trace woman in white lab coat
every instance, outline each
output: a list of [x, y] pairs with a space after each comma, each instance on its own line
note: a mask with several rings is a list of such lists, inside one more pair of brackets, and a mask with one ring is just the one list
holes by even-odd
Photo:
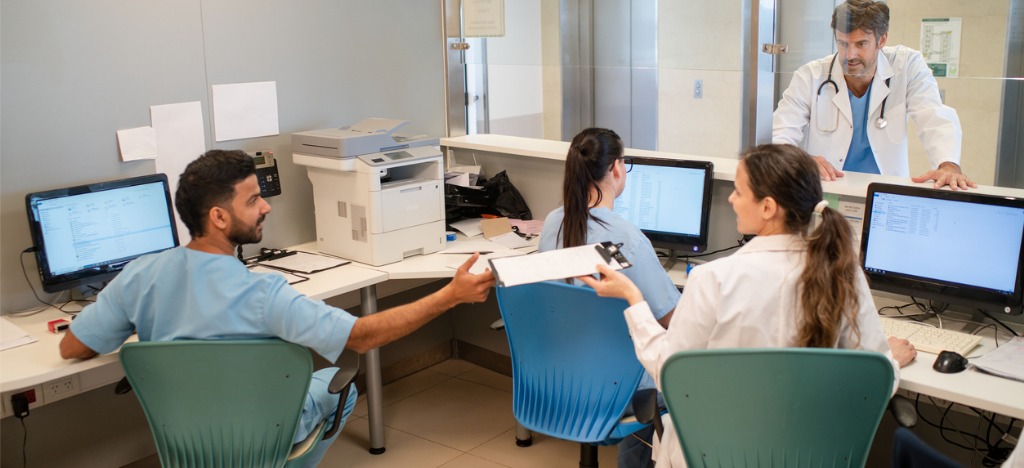
[[[858, 263], [848, 222], [823, 200], [817, 165], [805, 152], [791, 145], [763, 145], [749, 150], [738, 164], [734, 190], [729, 198], [741, 233], [758, 235], [734, 254], [693, 269], [667, 331], [651, 316], [640, 290], [623, 274], [599, 267], [602, 279], [581, 278], [601, 295], [626, 299], [630, 305], [625, 314], [638, 358], [661, 388], [660, 371], [665, 361], [677, 351], [692, 349], [753, 347], [832, 347], [874, 350], [892, 359], [894, 368], [911, 361], [916, 353], [904, 339], [893, 343], [899, 360], [895, 359], [881, 327], [868, 285]], [[656, 457], [659, 466], [685, 466], [676, 435], [666, 416], [666, 431]]]
[[[866, 132], [878, 168], [882, 175], [910, 177], [908, 154], [908, 117], [914, 120], [919, 138], [924, 145], [932, 170], [945, 162], [960, 164], [962, 131], [956, 111], [941, 102], [936, 81], [920, 52], [903, 46], [883, 47], [877, 58], [877, 67], [872, 80]], [[853, 137], [854, 123], [848, 88], [840, 61], [829, 56], [807, 63], [798, 69], [773, 114], [773, 143], [799, 145], [811, 155], [824, 157], [835, 169], [842, 169]]]

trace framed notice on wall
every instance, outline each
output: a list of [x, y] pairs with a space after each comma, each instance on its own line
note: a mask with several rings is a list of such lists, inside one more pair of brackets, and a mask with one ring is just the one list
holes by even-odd
[[505, 33], [504, 0], [463, 0], [462, 4], [463, 12], [463, 37], [471, 38], [476, 37], [503, 37]]
[[923, 18], [921, 25], [921, 52], [927, 64], [935, 77], [947, 77], [954, 78], [958, 77], [959, 67], [962, 18]]

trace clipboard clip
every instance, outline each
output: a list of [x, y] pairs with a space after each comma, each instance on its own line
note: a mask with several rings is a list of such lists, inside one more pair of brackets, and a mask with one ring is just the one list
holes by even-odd
[[613, 243], [609, 241], [605, 241], [595, 245], [595, 248], [602, 257], [606, 263], [610, 263], [614, 259], [623, 269], [631, 267], [631, 263], [625, 257], [621, 251], [622, 243]]

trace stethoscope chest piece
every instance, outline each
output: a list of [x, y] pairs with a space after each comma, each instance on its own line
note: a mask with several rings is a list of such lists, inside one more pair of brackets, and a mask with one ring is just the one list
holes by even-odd
[[880, 118], [876, 120], [876, 127], [880, 129], [884, 129], [887, 125], [887, 120], [884, 118]]

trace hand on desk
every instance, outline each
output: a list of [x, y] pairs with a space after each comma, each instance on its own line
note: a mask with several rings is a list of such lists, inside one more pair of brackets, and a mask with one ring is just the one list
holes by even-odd
[[925, 182], [931, 180], [935, 181], [933, 188], [940, 188], [947, 185], [953, 190], [966, 190], [969, 188], [976, 188], [977, 184], [964, 175], [961, 170], [959, 165], [951, 162], [944, 162], [936, 169], [928, 171], [920, 176], [910, 179], [916, 183]]
[[841, 170], [837, 169], [822, 156], [812, 156], [812, 157], [818, 165], [819, 169], [819, 173], [821, 180], [828, 181], [835, 181], [836, 179], [844, 176], [844, 174]]
[[895, 337], [889, 337], [888, 342], [894, 358], [898, 363], [901, 368], [912, 362], [916, 358], [917, 352], [913, 345], [908, 340]]

